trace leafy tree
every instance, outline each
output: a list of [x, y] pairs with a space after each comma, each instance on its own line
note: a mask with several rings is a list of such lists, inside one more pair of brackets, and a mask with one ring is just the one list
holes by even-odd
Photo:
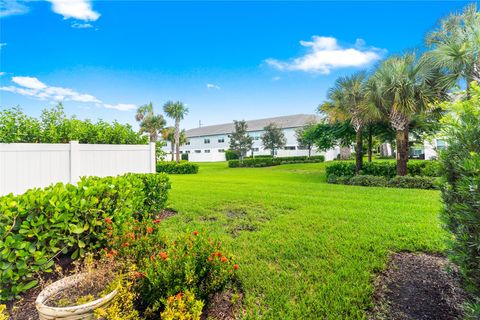
[[136, 120], [140, 122], [140, 133], [148, 133], [150, 142], [156, 142], [158, 138], [158, 133], [162, 130], [166, 123], [166, 122], [162, 115], [154, 113], [153, 105], [150, 101], [150, 103], [140, 106], [137, 110], [135, 117]]
[[469, 307], [474, 314], [465, 319], [480, 319], [480, 183], [480, 87], [477, 83], [471, 82], [469, 99], [452, 102], [443, 104], [452, 112], [443, 120], [448, 148], [440, 154], [444, 183], [441, 188], [444, 207], [442, 214], [446, 229], [453, 234], [450, 256], [459, 267], [468, 291], [477, 296], [476, 306]]
[[40, 138], [40, 123], [37, 119], [30, 117], [23, 113], [19, 106], [11, 109], [0, 110], [0, 143], [15, 143], [28, 142], [32, 143], [39, 142]]
[[409, 127], [412, 121], [415, 116], [431, 110], [434, 102], [447, 98], [447, 87], [444, 81], [442, 72], [429, 63], [428, 59], [418, 59], [414, 53], [408, 53], [401, 56], [394, 56], [381, 63], [369, 80], [367, 86], [367, 90], [371, 100], [396, 131], [397, 161], [397, 174], [402, 176], [407, 174], [407, 166], [409, 146]]
[[264, 128], [264, 132], [261, 137], [262, 143], [265, 149], [270, 149], [273, 157], [275, 156], [275, 150], [285, 147], [286, 143], [286, 139], [284, 134], [281, 128], [277, 127], [276, 123], [271, 123]]
[[472, 81], [480, 81], [480, 15], [475, 4], [471, 4], [461, 13], [455, 13], [442, 20], [439, 27], [428, 35], [425, 42], [433, 48], [427, 55], [433, 62], [436, 67], [448, 70], [449, 80], [455, 81], [462, 78], [466, 83], [467, 87], [467, 94], [469, 94], [468, 90]]
[[174, 119], [175, 123], [175, 130], [174, 134], [176, 153], [176, 162], [179, 163], [180, 161], [180, 121], [184, 119], [184, 118], [188, 113], [188, 109], [183, 103], [179, 101], [175, 102], [171, 101], [168, 101], [163, 108], [168, 117]]
[[[175, 145], [175, 128], [173, 127], [166, 127], [161, 132], [163, 140], [169, 142], [171, 147], [171, 161], [174, 161]], [[185, 130], [181, 130], [180, 135], [180, 140], [179, 144], [180, 146], [184, 145], [187, 141], [186, 131]]]
[[312, 156], [311, 155], [312, 148], [314, 147], [315, 143], [315, 137], [314, 132], [315, 126], [313, 123], [302, 128], [297, 129], [295, 133], [299, 148], [307, 149], [308, 151], [308, 157]]
[[230, 149], [236, 151], [241, 161], [243, 160], [249, 150], [251, 150], [253, 145], [254, 140], [253, 137], [249, 136], [247, 133], [248, 126], [244, 120], [240, 121], [234, 120], [234, 132], [229, 135], [230, 143]]
[[[311, 129], [312, 130], [311, 135], [314, 140], [315, 144], [320, 151], [326, 151], [340, 145], [340, 148], [345, 148], [349, 149], [349, 147], [355, 139], [356, 134], [354, 130], [349, 121], [342, 121], [344, 122], [329, 123], [325, 122], [318, 124]], [[342, 159], [346, 159], [344, 155], [340, 154]]]

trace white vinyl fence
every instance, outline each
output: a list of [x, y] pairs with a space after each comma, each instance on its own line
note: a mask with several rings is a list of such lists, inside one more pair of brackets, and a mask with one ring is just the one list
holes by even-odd
[[130, 172], [137, 173], [152, 173], [156, 172], [155, 149], [155, 144], [143, 145], [110, 145], [80, 144], [76, 141], [72, 141], [68, 144], [41, 144], [19, 143], [8, 144], [0, 143], [0, 196], [10, 193], [20, 194], [29, 189], [36, 187], [44, 187], [57, 182], [76, 183], [81, 176], [114, 176]]

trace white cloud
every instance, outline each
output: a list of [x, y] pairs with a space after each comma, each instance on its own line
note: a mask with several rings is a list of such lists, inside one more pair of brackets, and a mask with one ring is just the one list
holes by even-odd
[[6, 74], [5, 72], [0, 72], [0, 77]]
[[282, 77], [276, 76], [271, 79], [274, 81], [279, 81], [281, 78]]
[[138, 107], [134, 104], [118, 104], [114, 105], [108, 104], [103, 104], [104, 107], [110, 109], [114, 109], [122, 111], [127, 111], [134, 110]]
[[370, 48], [365, 47], [365, 41], [361, 39], [357, 39], [354, 47], [350, 48], [345, 48], [339, 45], [337, 39], [332, 37], [313, 36], [311, 41], [300, 41], [301, 46], [305, 47], [308, 51], [305, 55], [286, 61], [282, 61], [270, 58], [264, 61], [269, 65], [280, 70], [287, 71], [299, 71], [312, 72], [324, 74], [329, 74], [334, 69], [349, 67], [357, 67], [366, 66], [380, 59], [384, 51], [377, 48], [370, 47]]
[[0, 17], [5, 17], [15, 15], [21, 15], [26, 13], [30, 10], [29, 9], [25, 4], [20, 1], [12, 0], [0, 0]]
[[89, 23], [83, 23], [75, 22], [71, 24], [72, 27], [78, 29], [82, 29], [93, 28], [93, 25]]
[[220, 90], [220, 86], [219, 86], [215, 84], [207, 83], [206, 86], [208, 89], [215, 89]]
[[66, 19], [72, 18], [85, 21], [96, 21], [100, 17], [100, 13], [93, 11], [91, 3], [89, 0], [47, 0], [52, 3], [52, 10], [56, 13], [62, 15]]
[[33, 77], [15, 76], [17, 77], [12, 77], [12, 82], [13, 82], [23, 87], [31, 89], [43, 89], [47, 87], [46, 85], [37, 79], [38, 78]]
[[0, 43], [0, 49], [6, 46], [8, 44], [6, 43]]
[[133, 104], [126, 104], [122, 103], [113, 105], [111, 104], [104, 103], [99, 99], [92, 95], [78, 92], [74, 89], [61, 87], [49, 86], [38, 79], [34, 77], [22, 76], [15, 76], [10, 80], [18, 86], [6, 86], [0, 87], [0, 91], [5, 91], [35, 98], [42, 100], [59, 101], [72, 101], [84, 103], [94, 103], [99, 106], [102, 106], [109, 109], [113, 109], [123, 111], [128, 111], [136, 109], [138, 107]]

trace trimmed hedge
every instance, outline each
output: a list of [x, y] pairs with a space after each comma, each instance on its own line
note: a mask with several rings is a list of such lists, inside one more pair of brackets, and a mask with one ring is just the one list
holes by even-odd
[[97, 177], [82, 178], [78, 185], [58, 183], [43, 189], [31, 189], [21, 195], [8, 195], [0, 198], [0, 271], [0, 300], [7, 300], [17, 297], [21, 293], [37, 285], [36, 274], [41, 271], [50, 271], [53, 264], [53, 257], [58, 254], [70, 254], [74, 259], [89, 251], [97, 251], [105, 246], [111, 236], [110, 232], [114, 226], [121, 228], [135, 220], [141, 220], [150, 218], [164, 207], [167, 200], [170, 183], [168, 177], [163, 174], [127, 174], [122, 176], [101, 178]]
[[232, 160], [228, 161], [228, 165], [230, 168], [245, 167], [262, 167], [275, 166], [283, 164], [306, 163], [316, 163], [324, 161], [324, 156], [320, 155], [321, 156], [314, 156], [310, 157], [304, 156], [288, 157], [266, 158], [254, 158], [244, 159], [243, 161], [237, 160]]
[[436, 178], [431, 177], [409, 176], [398, 176], [388, 179], [382, 176], [364, 175], [359, 175], [351, 177], [343, 176], [338, 177], [332, 174], [328, 176], [327, 181], [328, 183], [337, 184], [341, 184], [361, 186], [380, 187], [403, 188], [432, 189], [436, 189]]
[[232, 150], [225, 150], [225, 156], [227, 161], [232, 160], [240, 159], [239, 158], [238, 153], [236, 151]]
[[182, 162], [178, 163], [174, 162], [158, 162], [156, 166], [156, 171], [160, 173], [177, 174], [194, 174], [198, 173], [199, 168], [197, 164], [186, 162]]
[[[396, 176], [396, 163], [391, 161], [377, 161], [371, 162], [364, 163], [361, 171], [361, 175], [383, 176], [390, 179]], [[426, 160], [422, 161], [409, 161], [407, 165], [409, 176], [419, 176], [436, 177], [440, 176], [440, 163], [437, 161]], [[351, 177], [355, 175], [355, 163], [350, 161], [339, 161], [328, 165], [326, 168], [326, 175], [328, 176], [332, 174], [338, 177], [343, 176]]]

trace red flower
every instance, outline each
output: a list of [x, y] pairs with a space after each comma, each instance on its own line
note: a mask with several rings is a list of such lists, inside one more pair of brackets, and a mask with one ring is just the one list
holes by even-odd
[[129, 234], [129, 237], [133, 240], [135, 240], [135, 235], [133, 232]]
[[221, 259], [222, 262], [226, 262], [229, 260], [224, 256], [222, 256]]
[[151, 261], [155, 260], [155, 255], [151, 255], [150, 259]]
[[105, 218], [105, 222], [111, 224], [109, 223], [113, 223], [112, 222], [111, 218], [107, 217]]
[[147, 227], [146, 231], [147, 231], [148, 234], [151, 234], [153, 232], [153, 228], [151, 227]]
[[219, 250], [219, 253], [218, 251], [216, 255], [219, 257], [223, 256], [222, 255], [222, 254]]
[[160, 256], [163, 260], [167, 260], [168, 258], [168, 254], [165, 252], [160, 252], [159, 256], [160, 254]]
[[198, 231], [194, 231], [193, 234], [195, 236], [196, 236], [200, 233]]
[[208, 257], [208, 261], [212, 261], [214, 259], [212, 257]]
[[125, 247], [128, 247], [130, 245], [128, 244], [130, 243], [127, 242], [123, 243], [124, 248]]
[[183, 293], [179, 293], [176, 295], [176, 299], [178, 300], [181, 300], [183, 296]]
[[239, 266], [238, 264], [234, 264], [233, 268], [235, 269], [233, 270], [238, 270]]
[[134, 278], [138, 279], [141, 278], [145, 277], [145, 274], [137, 271], [137, 272], [134, 273]]
[[151, 222], [153, 222], [153, 224], [157, 224], [161, 222], [161, 219], [155, 219]]

